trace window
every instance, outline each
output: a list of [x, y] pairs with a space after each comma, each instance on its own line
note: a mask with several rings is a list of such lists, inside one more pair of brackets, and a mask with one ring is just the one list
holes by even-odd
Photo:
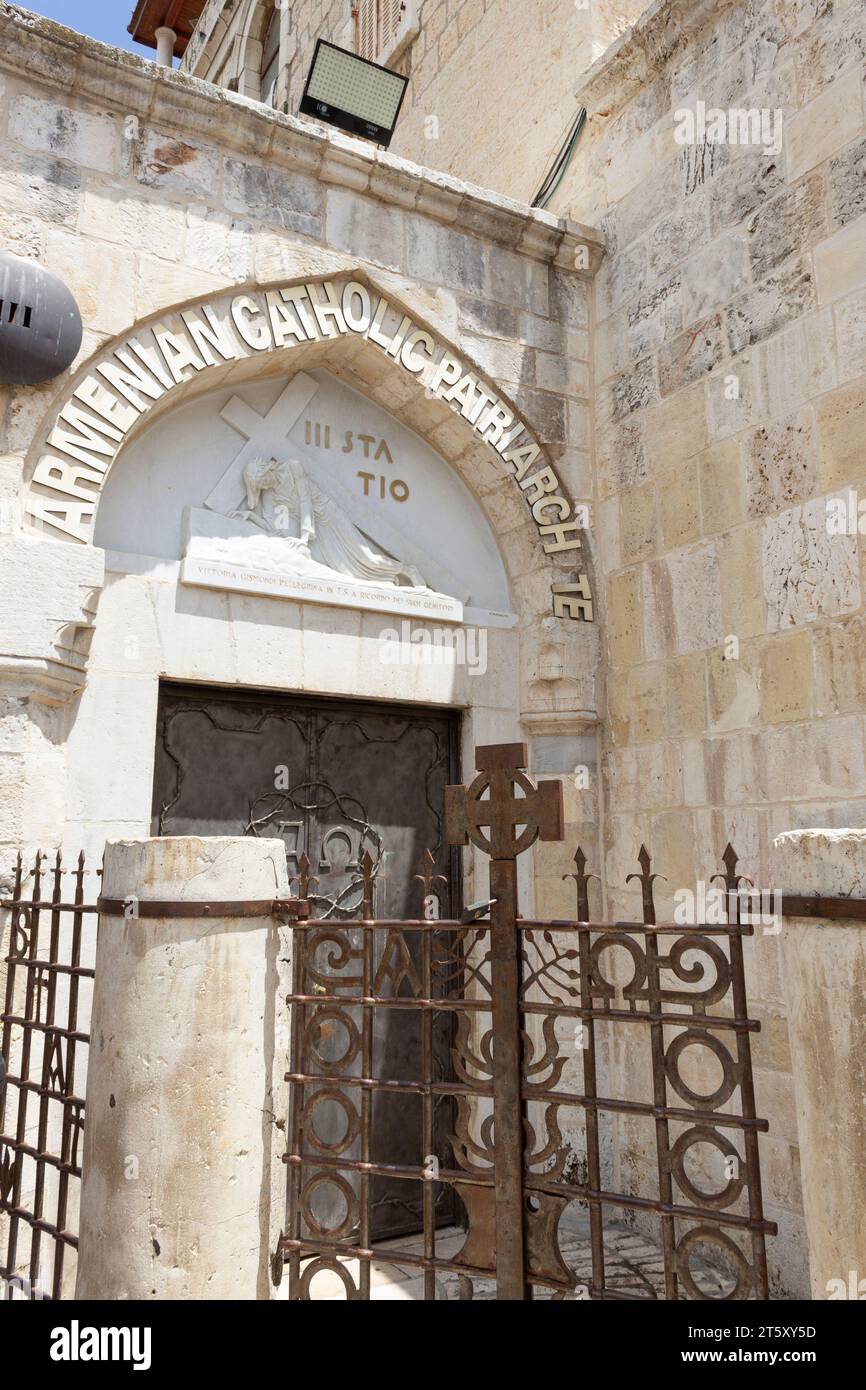
[[355, 8], [355, 47], [358, 54], [366, 59], [383, 64], [396, 59], [410, 41], [416, 37], [420, 28], [417, 17], [417, 6], [414, 0], [357, 0]]
[[277, 84], [280, 68], [281, 9], [274, 6], [264, 39], [262, 65], [261, 90], [261, 99], [263, 103], [272, 107], [275, 105]]

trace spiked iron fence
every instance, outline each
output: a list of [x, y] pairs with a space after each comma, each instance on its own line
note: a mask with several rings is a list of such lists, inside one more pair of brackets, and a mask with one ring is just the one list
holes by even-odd
[[69, 1295], [74, 1274], [84, 1101], [83, 1086], [89, 1037], [81, 1023], [89, 1021], [95, 933], [84, 928], [97, 909], [85, 902], [87, 871], [83, 854], [72, 869], [65, 869], [59, 851], [52, 862], [39, 852], [28, 872], [19, 853], [15, 867], [12, 895], [0, 904], [9, 914], [0, 947], [5, 979], [0, 1057], [0, 1297], [58, 1299]]
[[[569, 921], [524, 920], [517, 909], [516, 859], [536, 839], [561, 840], [561, 789], [557, 783], [531, 783], [522, 745], [477, 749], [478, 777], [470, 788], [449, 788], [449, 841], [476, 844], [490, 856], [490, 899], [477, 921], [436, 921], [430, 855], [419, 878], [424, 910], [417, 920], [376, 921], [374, 911], [376, 866], [369, 854], [362, 863], [363, 920], [295, 923], [290, 1139], [287, 1156], [290, 1225], [281, 1247], [289, 1266], [291, 1299], [310, 1299], [317, 1274], [337, 1276], [349, 1299], [370, 1299], [374, 1268], [407, 1269], [419, 1279], [419, 1297], [435, 1299], [450, 1278], [455, 1297], [487, 1296], [494, 1280], [497, 1298], [768, 1298], [765, 1238], [777, 1229], [763, 1217], [757, 1134], [769, 1127], [755, 1113], [750, 1038], [760, 1025], [748, 1017], [742, 943], [755, 929], [741, 918], [736, 854], [728, 845], [723, 878], [726, 922], [684, 926], [656, 921], [651, 860], [644, 848], [639, 857], [642, 922], [592, 922], [585, 856], [576, 854], [577, 918]], [[605, 1221], [610, 1215], [655, 1221], [663, 1265], [663, 1288], [636, 1295], [620, 1287], [606, 1270]], [[601, 1128], [614, 1122], [644, 1123], [654, 1136], [655, 1190], [650, 1194], [605, 1187]], [[375, 1245], [370, 1238], [376, 1185], [386, 1180], [421, 1190], [423, 1249]], [[376, 1022], [408, 1009], [419, 1019], [421, 1065], [412, 1077], [375, 1074]], [[376, 1103], [384, 1095], [403, 1098], [406, 1124], [417, 1126], [419, 1162], [395, 1164], [377, 1140]], [[600, 1031], [648, 1044], [648, 1064], [627, 1071], [628, 1095], [605, 1094], [598, 1054]], [[588, 1213], [591, 1274], [583, 1283], [563, 1258], [558, 1237], [568, 1208]], [[438, 1249], [437, 1193], [450, 1185], [467, 1211], [465, 1238], [457, 1251]], [[453, 1075], [444, 1077], [434, 1065], [433, 1028], [444, 1017], [453, 1022]], [[433, 1118], [446, 1105], [453, 1120], [448, 1155], [437, 1157]], [[722, 1071], [720, 1084], [701, 1084], [693, 1049], [708, 1051]], [[712, 1283], [699, 1270], [702, 1252], [724, 1266], [725, 1276]], [[576, 1129], [581, 1135], [583, 1174], [563, 1137]], [[725, 1175], [706, 1178], [707, 1152]], [[562, 1043], [563, 1028], [580, 1038], [576, 1049]], [[310, 892], [307, 865], [298, 892]]]

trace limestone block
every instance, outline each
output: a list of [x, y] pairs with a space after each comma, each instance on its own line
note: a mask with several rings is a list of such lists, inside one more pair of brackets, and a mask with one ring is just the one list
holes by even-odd
[[[95, 1050], [89, 1064], [77, 1295], [78, 1299], [267, 1299], [277, 1296], [270, 1271], [285, 1210], [285, 1088], [280, 1078], [287, 1062], [288, 1022], [280, 996], [286, 992], [291, 936], [268, 912], [259, 917], [126, 918], [104, 915], [100, 923], [92, 1027], [103, 1046]], [[110, 898], [268, 901], [289, 894], [283, 841], [192, 837], [113, 842], [107, 847], [102, 892]], [[158, 1104], [141, 1105], [142, 1068]]]
[[253, 271], [253, 230], [250, 224], [228, 215], [211, 211], [202, 205], [191, 205], [187, 210], [183, 258], [193, 267], [214, 274], [230, 284], [242, 284], [251, 279]]
[[820, 437], [821, 469], [821, 487], [828, 490], [866, 477], [866, 460], [863, 449], [863, 442], [866, 437], [866, 381], [859, 380], [848, 386], [832, 392], [817, 403], [816, 413]]
[[606, 318], [598, 327], [594, 336], [594, 367], [596, 383], [601, 383], [624, 370], [630, 360], [631, 348], [628, 327], [628, 309], [625, 308]]
[[672, 896], [676, 890], [694, 886], [698, 867], [694, 861], [694, 813], [689, 809], [667, 811], [653, 817], [651, 851], [654, 862], [660, 872], [664, 873], [667, 882], [662, 886], [665, 893]]
[[649, 468], [643, 444], [641, 416], [621, 421], [603, 428], [596, 428], [596, 465], [600, 495], [604, 497], [623, 488], [633, 486], [646, 481], [649, 475]]
[[724, 363], [708, 375], [705, 380], [707, 403], [708, 434], [711, 440], [724, 439], [757, 422], [764, 412], [762, 407], [761, 382], [753, 355], [747, 352], [733, 361]]
[[592, 457], [588, 446], [584, 449], [568, 448], [561, 452], [551, 445], [551, 454], [554, 460], [556, 472], [565, 487], [566, 495], [576, 501], [584, 500], [588, 502], [592, 499], [594, 490], [594, 471]]
[[767, 276], [760, 284], [738, 298], [727, 310], [727, 326], [729, 345], [732, 353], [738, 353], [750, 345], [764, 340], [814, 307], [816, 302], [812, 271], [807, 261], [802, 258], [789, 263]]
[[713, 315], [681, 333], [669, 343], [664, 344], [660, 350], [658, 366], [660, 389], [663, 396], [683, 388], [703, 377], [717, 366], [724, 354], [724, 345], [721, 315]]
[[785, 187], [776, 159], [769, 158], [761, 151], [747, 151], [733, 161], [712, 179], [707, 196], [711, 225], [718, 229], [738, 226]]
[[457, 299], [451, 288], [446, 286], [419, 286], [414, 278], [374, 266], [368, 273], [372, 284], [383, 292], [387, 298], [400, 304], [407, 313], [415, 315], [433, 330], [452, 342], [457, 338], [458, 326]]
[[838, 227], [843, 226], [866, 211], [866, 139], [852, 145], [830, 160], [827, 169], [829, 215], [831, 225]]
[[588, 399], [590, 394], [589, 373], [587, 365], [562, 355], [538, 352], [535, 359], [537, 385], [542, 389], [552, 391], [574, 398]]
[[780, 635], [765, 643], [761, 652], [760, 669], [760, 689], [761, 719], [764, 724], [775, 724], [809, 719], [812, 714], [812, 651], [811, 634], [804, 630], [785, 636]]
[[565, 400], [566, 424], [566, 442], [570, 449], [589, 450], [591, 446], [592, 430], [592, 417], [589, 404], [582, 400], [576, 400], [567, 396]]
[[424, 280], [471, 294], [482, 294], [486, 287], [486, 271], [482, 246], [478, 241], [452, 228], [443, 227], [417, 215], [409, 215], [406, 219], [406, 266], [408, 273]]
[[703, 534], [712, 534], [728, 530], [737, 525], [745, 517], [745, 482], [739, 444], [731, 439], [726, 439], [703, 451], [695, 461], [700, 476], [700, 499]]
[[706, 656], [702, 651], [668, 661], [664, 667], [663, 702], [666, 732], [671, 736], [703, 733], [707, 726]]
[[402, 269], [405, 261], [403, 221], [403, 212], [344, 188], [331, 188], [327, 190], [325, 228], [325, 237], [328, 243], [335, 248], [396, 269]]
[[684, 316], [682, 282], [681, 273], [667, 277], [651, 289], [645, 290], [622, 311], [628, 325], [627, 340], [631, 357], [640, 357], [663, 342], [675, 336], [687, 320]]
[[793, 413], [803, 402], [832, 389], [836, 385], [838, 377], [833, 316], [828, 308], [809, 315], [759, 348], [759, 366], [760, 382], [768, 414], [773, 418]]
[[818, 718], [836, 714], [856, 713], [866, 708], [866, 617], [858, 615], [847, 620], [835, 622], [816, 628], [814, 635], [815, 649], [815, 711]]
[[[589, 290], [586, 282], [576, 276], [554, 268], [549, 271], [550, 305], [550, 315], [556, 321], [567, 325], [572, 329], [586, 329], [589, 324]], [[536, 277], [540, 280], [540, 274], [536, 269]]]
[[[541, 443], [562, 444], [566, 443], [566, 413], [564, 400], [557, 395], [521, 386], [513, 391], [514, 402]], [[573, 440], [574, 444], [579, 444], [580, 440]]]
[[[516, 344], [499, 342], [463, 332], [458, 346], [489, 379], [514, 384], [522, 382], [533, 384], [535, 380], [535, 354], [532, 350]], [[538, 382], [546, 389], [555, 389], [544, 383]]]
[[619, 520], [619, 499], [615, 496], [601, 500], [595, 512], [594, 532], [596, 544], [596, 561], [601, 570], [606, 573], [620, 569], [622, 565]]
[[5, 152], [0, 179], [4, 209], [10, 215], [15, 214], [46, 223], [74, 227], [77, 220], [80, 203], [82, 178], [79, 170], [63, 160], [27, 152], [10, 150]]
[[861, 63], [866, 56], [866, 38], [863, 33], [862, 9], [855, 0], [851, 5], [835, 7], [831, 15], [828, 8], [818, 16], [823, 22], [814, 26], [797, 49], [797, 82], [802, 102], [810, 102], [818, 94], [827, 91], [829, 85], [838, 82], [840, 73], [850, 64]]
[[748, 514], [752, 516], [760, 516], [777, 511], [793, 502], [805, 501], [814, 495], [818, 486], [818, 437], [813, 407], [808, 407], [788, 419], [756, 430], [743, 443]]
[[203, 299], [218, 295], [232, 282], [229, 276], [214, 273], [185, 262], [178, 263], [166, 262], [142, 253], [138, 258], [138, 272], [135, 284], [135, 318], [144, 318], [162, 310], [167, 310], [184, 301]]
[[647, 356], [597, 390], [597, 411], [600, 419], [605, 425], [618, 422], [636, 411], [644, 408], [659, 399], [659, 389], [656, 365], [652, 357]]
[[819, 302], [825, 304], [866, 283], [866, 213], [816, 245], [814, 249], [816, 280]]
[[81, 687], [93, 626], [97, 595], [104, 578], [103, 553], [89, 547], [31, 537], [4, 537], [0, 543], [0, 587], [5, 599], [0, 617], [0, 669], [9, 681], [21, 680], [48, 699], [64, 700]]
[[118, 169], [121, 144], [121, 127], [115, 118], [93, 112], [76, 110], [58, 102], [24, 94], [15, 98], [10, 104], [8, 120], [8, 134], [11, 139], [31, 150], [69, 160], [76, 164], [112, 175]]
[[633, 665], [641, 659], [641, 641], [642, 635], [640, 590], [641, 574], [637, 567], [609, 577], [607, 587], [608, 637], [611, 660], [615, 666]]
[[861, 290], [838, 302], [835, 308], [839, 369], [840, 381], [850, 380], [866, 372], [866, 290]]
[[705, 394], [701, 383], [673, 394], [642, 415], [644, 451], [652, 474], [663, 472], [681, 464], [705, 448], [708, 441]]
[[275, 167], [227, 159], [224, 170], [224, 204], [231, 211], [311, 236], [320, 236], [322, 227], [322, 187], [312, 178]]
[[356, 270], [358, 262], [354, 257], [299, 240], [288, 234], [265, 229], [255, 229], [253, 235], [253, 249], [255, 278], [258, 283], [265, 284], [283, 280], [288, 281], [327, 276]]
[[[674, 196], [667, 205], [668, 211], [653, 227], [647, 238], [648, 271], [651, 278], [664, 275], [672, 264], [679, 263], [708, 241], [707, 208], [706, 200], [700, 200], [695, 204], [679, 205], [679, 198]], [[647, 192], [640, 189], [645, 217]], [[689, 283], [690, 278], [687, 266], [684, 270], [685, 282]]]
[[762, 565], [768, 629], [772, 631], [810, 621], [822, 615], [832, 615], [859, 608], [861, 600], [856, 537], [827, 534], [825, 500], [817, 499], [801, 507], [796, 507], [765, 520], [762, 532]]
[[771, 1134], [793, 1140], [797, 1138], [796, 1127], [793, 1077], [789, 1073], [756, 1068], [754, 1070], [755, 1100], [757, 1113], [768, 1120]]
[[795, 188], [785, 190], [771, 201], [763, 205], [746, 223], [745, 231], [748, 238], [748, 251], [753, 277], [757, 281], [788, 259], [801, 252], [802, 248], [820, 239], [826, 233], [826, 216], [823, 179], [816, 174], [802, 180]]
[[[489, 298], [539, 316], [551, 315], [576, 328], [586, 328], [585, 296], [573, 296], [560, 286], [558, 295], [548, 294], [548, 275], [565, 280], [561, 272], [551, 270], [542, 262], [492, 244], [487, 251], [485, 274], [485, 293]], [[584, 290], [583, 282], [576, 282]]]
[[111, 334], [119, 334], [133, 323], [136, 315], [134, 257], [131, 251], [117, 245], [86, 241], [72, 233], [52, 228], [48, 231], [46, 247], [46, 266], [61, 277], [75, 296], [83, 319], [91, 329]]
[[183, 209], [147, 194], [131, 195], [128, 189], [113, 187], [86, 187], [82, 196], [80, 230], [83, 236], [117, 243], [127, 248], [157, 252], [167, 260], [182, 255], [185, 218]]
[[69, 737], [67, 759], [69, 774], [68, 811], [73, 819], [105, 822], [126, 819], [147, 822], [152, 785], [153, 739], [104, 739], [103, 731], [123, 728], [156, 729], [158, 681], [152, 671], [142, 674], [124, 674], [101, 671], [90, 674], [82, 695], [75, 727]]
[[707, 654], [709, 716], [708, 731], [713, 734], [728, 732], [754, 725], [758, 722], [761, 707], [760, 678], [757, 653], [750, 644], [742, 644], [737, 659], [727, 656], [724, 649], [717, 649]]
[[850, 717], [805, 725], [783, 725], [767, 730], [762, 736], [762, 756], [766, 794], [773, 801], [861, 796], [866, 788], [862, 731], [859, 719]]
[[646, 559], [655, 553], [657, 543], [656, 484], [650, 483], [620, 494], [620, 533], [623, 563], [627, 565]]
[[704, 805], [707, 799], [706, 778], [706, 767], [703, 746], [699, 739], [691, 738], [682, 741], [678, 748], [682, 759], [683, 777], [683, 800], [687, 807], [698, 807]]
[[767, 630], [766, 605], [764, 597], [761, 540], [761, 530], [758, 525], [740, 526], [725, 534], [719, 546], [719, 558], [723, 630], [726, 636], [733, 635], [741, 639], [762, 634]]
[[707, 801], [711, 805], [735, 806], [745, 804], [751, 804], [764, 793], [757, 760], [756, 735], [744, 733], [734, 733], [726, 736], [707, 739], [704, 744]]
[[596, 279], [597, 313], [600, 320], [635, 298], [645, 284], [647, 277], [647, 251], [645, 243], [641, 241], [619, 254], [605, 259]]
[[221, 159], [219, 149], [184, 138], [177, 138], [162, 131], [148, 129], [137, 152], [137, 178], [145, 186], [189, 197], [199, 195], [214, 199], [218, 193]]
[[683, 265], [681, 272], [682, 280], [683, 315], [685, 324], [693, 324], [727, 303], [750, 282], [748, 244], [741, 235], [726, 231]]
[[[458, 306], [458, 321], [460, 328], [473, 333], [501, 339], [516, 339], [518, 335], [518, 312], [512, 307], [466, 296], [461, 296]], [[549, 324], [548, 320], [537, 320], [532, 316], [519, 316], [530, 318], [531, 323], [538, 323], [553, 330], [558, 330], [558, 325]], [[560, 350], [562, 333], [559, 329], [557, 345], [554, 351]]]
[[803, 173], [821, 163], [864, 132], [862, 86], [860, 70], [855, 66], [802, 108], [785, 124], [785, 174], [788, 183], [794, 183]]
[[[840, 1280], [844, 1297], [851, 1269], [858, 1279], [866, 1265], [866, 1172], [861, 1161], [866, 1143], [866, 1115], [862, 1102], [866, 1081], [866, 1015], [860, 1006], [860, 992], [851, 985], [866, 973], [866, 935], [862, 923], [843, 920], [826, 924], [808, 919], [788, 918], [782, 936], [785, 991], [789, 1026], [806, 1223], [808, 1231], [812, 1298], [824, 1299], [834, 1290], [830, 1281]], [[862, 830], [807, 830], [779, 835], [772, 845], [772, 881], [788, 893], [864, 896], [866, 892], [866, 855]]]
[[676, 552], [645, 567], [643, 584], [644, 606], [644, 631], [648, 659], [683, 654], [719, 644], [722, 639], [721, 608], [719, 568], [715, 545], [705, 542]]

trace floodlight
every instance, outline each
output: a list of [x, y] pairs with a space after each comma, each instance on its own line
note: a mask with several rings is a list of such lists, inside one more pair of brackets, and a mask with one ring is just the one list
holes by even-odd
[[301, 113], [313, 116], [352, 134], [364, 137], [386, 147], [390, 144], [408, 83], [408, 78], [319, 38], [300, 107]]

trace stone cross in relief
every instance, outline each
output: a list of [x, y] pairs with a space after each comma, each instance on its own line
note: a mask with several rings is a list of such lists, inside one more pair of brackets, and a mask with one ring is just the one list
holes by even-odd
[[298, 373], [283, 391], [267, 415], [261, 416], [238, 396], [233, 397], [220, 412], [221, 417], [248, 440], [205, 502], [206, 508], [229, 516], [241, 505], [245, 494], [244, 473], [249, 464], [260, 458], [284, 457], [287, 449], [287, 437], [319, 389], [318, 383], [305, 373]]

